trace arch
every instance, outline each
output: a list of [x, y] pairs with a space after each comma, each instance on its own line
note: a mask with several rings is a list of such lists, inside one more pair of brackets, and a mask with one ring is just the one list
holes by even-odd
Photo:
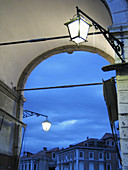
[[[95, 4], [93, 0], [70, 0], [60, 1], [56, 0], [54, 1], [37, 0], [33, 0], [29, 1], [23, 0], [19, 2], [16, 0], [10, 0], [9, 2], [3, 1], [1, 3], [0, 17], [1, 25], [0, 33], [1, 37], [1, 43], [7, 42], [28, 40], [32, 39], [45, 38], [64, 36], [68, 34], [67, 28], [63, 25], [66, 22], [76, 14], [76, 5], [89, 16], [92, 18], [105, 28], [112, 25], [112, 19], [111, 12], [107, 3], [106, 0], [95, 0]], [[0, 58], [2, 64], [0, 70], [0, 79], [6, 83], [10, 87], [12, 87], [11, 83], [12, 81], [14, 86], [17, 86], [19, 78], [24, 69], [25, 69], [26, 65], [30, 65], [31, 61], [35, 61], [35, 57], [39, 56], [40, 54], [45, 53], [50, 50], [68, 45], [73, 45], [73, 42], [69, 42], [69, 38], [65, 39], [50, 41], [43, 43], [33, 43], [11, 46], [13, 45], [1, 47], [1, 54]], [[88, 36], [88, 42], [86, 42], [86, 46], [93, 46], [100, 49], [106, 53], [106, 54], [110, 55], [115, 59], [115, 54], [112, 48], [107, 42], [101, 34], [94, 36]], [[95, 28], [91, 27], [89, 31], [90, 33], [95, 32]], [[29, 74], [28, 72], [25, 74]], [[16, 25], [16, 27], [13, 26]]]
[[112, 165], [108, 164], [107, 163], [106, 170], [111, 170], [111, 166]]
[[91, 163], [89, 163], [89, 170], [94, 170], [94, 165], [91, 161]]
[[24, 88], [26, 82], [28, 77], [29, 77], [30, 74], [36, 66], [46, 59], [52, 56], [60, 53], [64, 53], [66, 52], [70, 54], [71, 54], [75, 51], [84, 51], [89, 52], [96, 53], [100, 55], [105, 58], [105, 59], [111, 63], [114, 63], [114, 59], [109, 55], [100, 49], [89, 46], [82, 45], [80, 46], [72, 45], [68, 45], [66, 46], [62, 46], [48, 51], [35, 58], [34, 60], [29, 63], [22, 73], [20, 77], [17, 85], [17, 89], [21, 89]]
[[84, 162], [80, 162], [79, 165], [79, 170], [84, 170]]
[[104, 165], [105, 164], [101, 163], [99, 165], [99, 170], [104, 170]]

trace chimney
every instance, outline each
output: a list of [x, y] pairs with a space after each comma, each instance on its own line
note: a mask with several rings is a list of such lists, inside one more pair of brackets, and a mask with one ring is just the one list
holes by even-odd
[[43, 147], [43, 150], [46, 151], [47, 151], [47, 147]]

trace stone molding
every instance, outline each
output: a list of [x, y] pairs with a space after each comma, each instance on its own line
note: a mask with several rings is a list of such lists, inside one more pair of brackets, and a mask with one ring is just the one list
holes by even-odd
[[5, 83], [0, 80], [0, 91], [2, 92], [6, 95], [13, 100], [18, 100], [19, 99], [19, 95], [12, 89], [5, 84]]

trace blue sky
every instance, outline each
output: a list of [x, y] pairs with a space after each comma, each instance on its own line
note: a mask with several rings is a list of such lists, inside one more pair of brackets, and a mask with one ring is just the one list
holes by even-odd
[[[35, 116], [26, 118], [22, 121], [27, 124], [27, 127], [24, 140], [23, 149], [22, 151], [27, 151], [35, 153], [43, 149], [43, 147], [47, 147], [49, 149], [56, 147], [64, 148], [69, 146], [70, 144], [74, 144], [85, 140], [89, 137], [100, 138], [107, 132], [111, 132], [108, 116], [106, 105], [103, 96], [103, 88], [101, 84], [97, 86], [79, 87], [60, 89], [56, 89], [33, 91], [25, 91], [25, 97], [27, 100], [24, 105], [24, 109], [29, 110], [43, 114], [48, 115], [48, 119], [52, 124], [51, 128], [49, 132], [43, 132], [41, 124], [45, 119], [44, 117], [37, 117]], [[105, 59], [97, 54], [86, 52], [75, 52], [72, 54], [64, 53], [53, 56], [47, 59], [37, 66], [33, 71], [29, 77], [26, 84], [26, 88], [31, 88], [46, 87], [75, 84], [96, 83], [102, 82], [102, 79], [106, 80], [110, 78], [115, 75], [115, 71], [105, 72], [101, 70], [102, 67], [109, 64]]]

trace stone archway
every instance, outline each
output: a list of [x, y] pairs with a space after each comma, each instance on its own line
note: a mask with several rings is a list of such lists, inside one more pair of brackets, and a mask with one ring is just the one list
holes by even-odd
[[67, 45], [69, 46], [64, 46], [53, 49], [46, 52], [37, 57], [31, 62], [29, 63], [22, 73], [20, 77], [18, 82], [17, 89], [21, 89], [24, 88], [26, 82], [28, 77], [34, 68], [44, 60], [56, 54], [62, 53], [66, 52], [70, 54], [74, 52], [75, 51], [84, 51], [89, 52], [96, 53], [100, 55], [105, 58], [105, 59], [111, 63], [114, 63], [115, 62], [113, 58], [114, 57], [112, 57], [100, 49], [89, 46], [79, 45], [81, 46], [71, 45]]

